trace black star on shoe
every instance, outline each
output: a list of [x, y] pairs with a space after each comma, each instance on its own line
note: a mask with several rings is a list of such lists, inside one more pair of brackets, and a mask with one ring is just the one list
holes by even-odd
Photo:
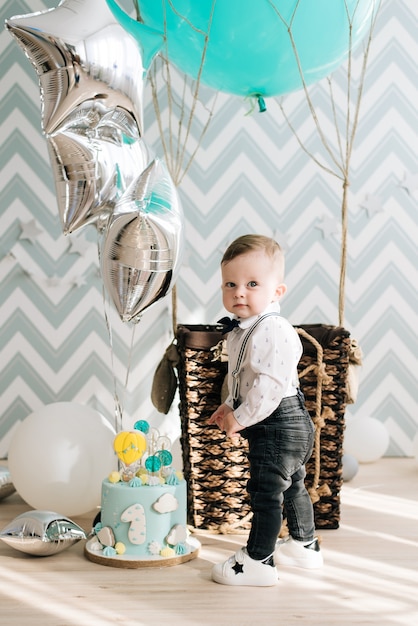
[[320, 550], [319, 542], [317, 538], [314, 538], [311, 543], [306, 544], [303, 546], [305, 549], [312, 550], [316, 552], [319, 552]]
[[236, 561], [233, 567], [232, 565], [232, 568], [235, 572], [236, 575], [240, 573], [243, 573], [243, 564], [241, 564], [237, 562]]

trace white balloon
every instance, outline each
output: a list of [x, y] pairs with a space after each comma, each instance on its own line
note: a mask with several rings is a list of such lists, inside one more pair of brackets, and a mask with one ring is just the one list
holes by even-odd
[[351, 455], [361, 463], [375, 462], [385, 454], [389, 445], [389, 435], [385, 425], [376, 418], [368, 417], [357, 417], [347, 422], [344, 438], [344, 453]]
[[353, 456], [349, 454], [343, 454], [342, 459], [342, 473], [343, 481], [348, 482], [354, 478], [358, 472], [359, 466], [357, 459]]
[[80, 515], [91, 511], [100, 504], [101, 494], [101, 484], [104, 477], [117, 468], [117, 461], [113, 450], [114, 430], [110, 423], [98, 412], [91, 408], [71, 402], [59, 402], [47, 405], [29, 415], [17, 428], [11, 441], [8, 458], [8, 465], [15, 489], [24, 500], [35, 509], [52, 510], [68, 516]]

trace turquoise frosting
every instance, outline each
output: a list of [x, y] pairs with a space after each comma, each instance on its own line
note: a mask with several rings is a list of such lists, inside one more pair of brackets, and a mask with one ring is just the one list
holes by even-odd
[[169, 485], [178, 485], [180, 481], [174, 471], [166, 478], [166, 483]]
[[175, 546], [175, 553], [178, 555], [183, 555], [187, 553], [187, 548], [185, 544], [184, 543], [180, 543]]
[[134, 488], [136, 487], [140, 487], [142, 486], [142, 482], [141, 479], [135, 476], [135, 477], [130, 480], [128, 484], [130, 485], [128, 486]]

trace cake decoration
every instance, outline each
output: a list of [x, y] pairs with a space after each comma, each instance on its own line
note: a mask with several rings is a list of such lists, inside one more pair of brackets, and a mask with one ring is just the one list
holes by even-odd
[[180, 543], [185, 543], [187, 538], [187, 534], [183, 526], [179, 525], [175, 525], [171, 530], [167, 538], [167, 543], [171, 545], [176, 545]]
[[102, 527], [98, 530], [97, 534], [97, 537], [100, 543], [104, 546], [113, 546], [115, 543], [115, 538], [112, 529], [108, 527]]
[[142, 486], [143, 483], [142, 482], [141, 478], [140, 478], [136, 476], [129, 481], [129, 486], [133, 488]]
[[179, 484], [179, 479], [176, 473], [175, 472], [171, 472], [167, 477], [166, 479], [166, 483], [169, 485], [175, 485]]
[[122, 479], [128, 481], [134, 476], [139, 466], [140, 460], [147, 448], [147, 441], [145, 436], [141, 432], [121, 431], [116, 437], [114, 441], [114, 449], [122, 465]]
[[145, 539], [146, 524], [144, 510], [143, 506], [140, 504], [134, 504], [124, 511], [120, 518], [122, 522], [126, 522], [130, 523], [128, 534], [129, 539], [132, 544], [138, 545], [144, 543]]
[[119, 461], [119, 471], [114, 471], [102, 481], [101, 513], [94, 521], [91, 538], [86, 544], [85, 553], [89, 559], [102, 564], [118, 567], [137, 567], [171, 565], [185, 562], [197, 556], [200, 543], [190, 536], [187, 526], [187, 486], [182, 473], [174, 468], [170, 439], [149, 426], [145, 420], [137, 420], [132, 431], [122, 431], [115, 436], [113, 447]]
[[156, 541], [152, 541], [148, 546], [148, 550], [151, 555], [159, 555], [161, 551], [161, 545], [160, 543]]
[[176, 555], [183, 555], [187, 553], [187, 549], [185, 544], [183, 543], [176, 544], [175, 551]]
[[140, 431], [146, 434], [149, 432], [150, 426], [149, 428], [149, 423], [145, 420], [137, 420], [139, 421], [135, 422], [134, 427], [135, 430]]
[[119, 472], [115, 471], [112, 471], [108, 478], [110, 482], [115, 483], [120, 481], [121, 480], [121, 476]]
[[115, 545], [115, 550], [117, 554], [122, 555], [124, 554], [126, 550], [126, 546], [121, 542], [117, 542]]
[[161, 514], [166, 513], [170, 513], [168, 512], [175, 511], [178, 507], [178, 502], [176, 498], [169, 493], [165, 493], [152, 505], [154, 510]]

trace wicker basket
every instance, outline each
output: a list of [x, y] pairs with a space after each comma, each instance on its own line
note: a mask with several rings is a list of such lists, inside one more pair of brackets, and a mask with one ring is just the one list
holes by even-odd
[[345, 328], [316, 324], [296, 327], [301, 337], [304, 350], [299, 366], [300, 386], [305, 396], [306, 406], [315, 424], [316, 430], [316, 438], [314, 452], [306, 467], [307, 472], [306, 483], [314, 505], [316, 528], [331, 529], [338, 529], [340, 518], [340, 492], [342, 484], [342, 469], [343, 437], [345, 425], [344, 417], [346, 405], [346, 392], [350, 347], [350, 334]]
[[[220, 326], [206, 325], [179, 325], [177, 335], [180, 360], [178, 367], [183, 460], [185, 476], [188, 483], [188, 522], [195, 527], [223, 533], [246, 531], [250, 528], [251, 514], [246, 487], [248, 479], [247, 442], [242, 438], [239, 444], [234, 444], [215, 426], [207, 425], [207, 420], [220, 403], [221, 391], [228, 364], [214, 358], [213, 348], [222, 338]], [[317, 324], [297, 326], [304, 348], [304, 353], [299, 366], [300, 384], [305, 396], [307, 407], [316, 425], [316, 442], [314, 452], [307, 466], [307, 483], [314, 506], [316, 528], [338, 528], [340, 516], [340, 490], [342, 482], [342, 448], [347, 374], [350, 343], [349, 333], [345, 329]]]

